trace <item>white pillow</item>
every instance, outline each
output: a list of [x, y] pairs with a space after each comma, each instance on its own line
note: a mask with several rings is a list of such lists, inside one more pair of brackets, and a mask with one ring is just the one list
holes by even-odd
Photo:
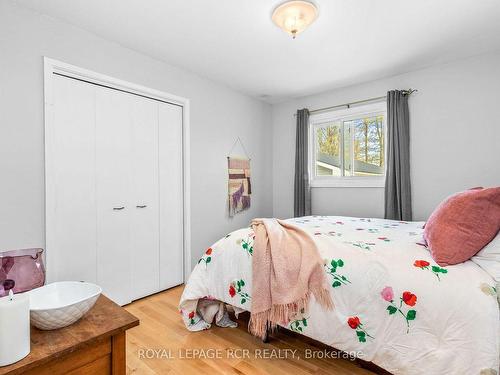
[[488, 273], [489, 273], [498, 285], [500, 282], [500, 233], [498, 233], [494, 239], [489, 243], [480, 251], [476, 255], [471, 258], [471, 260], [482, 268]]

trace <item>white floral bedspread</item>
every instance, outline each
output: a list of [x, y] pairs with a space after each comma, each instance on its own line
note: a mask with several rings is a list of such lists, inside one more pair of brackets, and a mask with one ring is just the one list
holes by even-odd
[[[434, 263], [427, 249], [417, 243], [422, 242], [423, 222], [401, 222], [388, 220], [325, 216], [314, 216], [287, 220], [304, 229], [314, 237], [325, 265], [324, 269], [332, 287], [331, 292], [335, 307], [333, 311], [325, 311], [311, 300], [310, 310], [289, 323], [288, 328], [343, 351], [362, 353], [361, 359], [372, 362], [394, 374], [496, 374], [499, 366], [499, 310], [493, 278], [471, 261], [442, 269]], [[250, 228], [235, 231], [220, 240], [207, 250], [193, 271], [182, 295], [180, 307], [186, 326], [194, 325], [201, 319], [196, 312], [197, 299], [212, 298], [246, 310], [251, 311], [253, 234]]]

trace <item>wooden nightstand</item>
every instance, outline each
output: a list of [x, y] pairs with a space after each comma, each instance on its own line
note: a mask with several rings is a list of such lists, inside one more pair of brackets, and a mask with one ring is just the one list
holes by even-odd
[[0, 375], [26, 374], [31, 375], [86, 374], [99, 375], [103, 374], [124, 375], [126, 371], [126, 361], [125, 340], [126, 330], [138, 325], [140, 320], [104, 296], [100, 296], [94, 307], [80, 320], [72, 325], [55, 331], [41, 331], [31, 326], [31, 351], [29, 355], [20, 361], [11, 365], [0, 368]]

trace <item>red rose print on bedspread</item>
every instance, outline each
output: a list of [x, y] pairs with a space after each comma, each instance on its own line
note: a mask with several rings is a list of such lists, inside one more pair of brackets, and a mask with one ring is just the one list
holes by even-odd
[[191, 326], [197, 323], [194, 319], [195, 317], [195, 313], [196, 312], [192, 311], [188, 314], [189, 324]]
[[240, 302], [242, 305], [246, 302], [250, 300], [251, 300], [251, 296], [242, 289], [246, 286], [244, 279], [240, 279], [232, 282], [229, 286], [229, 294], [232, 298], [236, 296], [237, 295], [239, 295], [241, 299]]
[[233, 285], [230, 285], [229, 288], [229, 294], [232, 298], [233, 297], [236, 295], [236, 291]]
[[360, 320], [358, 316], [348, 317], [347, 323], [351, 329], [355, 330], [358, 338], [359, 342], [366, 342], [366, 337], [368, 337], [372, 339], [374, 339], [374, 337], [367, 333], [367, 332], [363, 327], [363, 325]]
[[403, 302], [409, 306], [415, 306], [415, 305], [417, 301], [417, 297], [416, 295], [411, 293], [412, 292], [404, 291], [402, 297]]
[[385, 237], [378, 237], [378, 241], [379, 240], [386, 242], [390, 242], [391, 240], [389, 238]]
[[213, 250], [211, 249], [213, 248], [208, 248], [198, 262], [199, 263], [204, 262], [206, 266], [207, 267], [209, 263], [210, 263], [212, 258], [211, 255]]
[[415, 260], [414, 265], [415, 267], [422, 268], [428, 267], [430, 264], [430, 263], [424, 260]]
[[386, 301], [390, 303], [390, 305], [388, 305], [386, 310], [387, 310], [390, 316], [398, 312], [404, 317], [406, 322], [407, 328], [407, 333], [409, 333], [410, 321], [415, 320], [416, 316], [416, 310], [410, 309], [405, 313], [403, 310], [403, 303], [410, 307], [414, 307], [417, 302], [417, 296], [409, 291], [403, 292], [400, 301], [399, 306], [397, 306], [394, 300], [394, 292], [391, 286], [386, 286], [380, 293], [382, 298]]
[[[441, 281], [440, 276], [440, 274], [447, 274], [448, 270], [444, 268], [437, 266], [431, 266], [430, 271], [436, 276], [439, 281]], [[415, 260], [414, 264], [413, 264], [416, 268], [420, 268], [422, 270], [429, 270], [430, 263], [428, 261], [422, 260]]]
[[352, 329], [356, 329], [360, 324], [360, 319], [357, 317], [350, 317], [348, 320], [348, 324]]

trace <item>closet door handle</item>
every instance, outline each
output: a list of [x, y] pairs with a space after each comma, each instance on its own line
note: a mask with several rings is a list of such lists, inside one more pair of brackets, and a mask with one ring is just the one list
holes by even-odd
[[113, 210], [122, 210], [126, 208], [123, 206], [119, 207], [113, 207]]
[[145, 208], [148, 206], [146, 205], [136, 205], [136, 208]]

